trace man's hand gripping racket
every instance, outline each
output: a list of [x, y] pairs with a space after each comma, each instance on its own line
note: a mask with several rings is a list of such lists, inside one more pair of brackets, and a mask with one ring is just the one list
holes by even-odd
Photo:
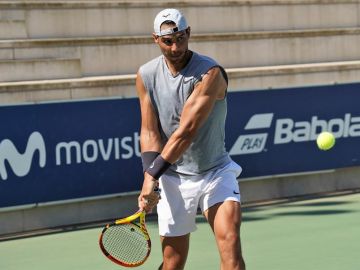
[[138, 198], [138, 203], [139, 209], [144, 211], [147, 213], [151, 212], [153, 208], [157, 205], [158, 202], [161, 197], [160, 196], [159, 182], [156, 180], [154, 181], [153, 177], [145, 172], [145, 175], [141, 192]]

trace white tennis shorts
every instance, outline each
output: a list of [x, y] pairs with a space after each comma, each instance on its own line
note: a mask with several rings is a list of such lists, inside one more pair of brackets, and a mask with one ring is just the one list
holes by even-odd
[[225, 166], [218, 169], [199, 176], [194, 181], [193, 177], [189, 179], [185, 179], [174, 173], [166, 173], [160, 177], [161, 198], [157, 206], [159, 233], [162, 236], [179, 236], [187, 234], [196, 230], [196, 218], [197, 210], [199, 206], [202, 212], [206, 211], [210, 207], [218, 203], [230, 200], [240, 202], [240, 192], [237, 177], [241, 174], [242, 168], [232, 161]]

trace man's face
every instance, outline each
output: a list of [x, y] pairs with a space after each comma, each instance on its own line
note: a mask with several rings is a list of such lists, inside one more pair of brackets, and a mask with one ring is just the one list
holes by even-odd
[[[162, 36], [158, 36], [154, 35], [155, 42], [159, 45], [160, 49], [167, 60], [173, 63], [177, 63], [181, 62], [184, 57], [186, 52], [188, 49], [188, 42], [190, 35], [190, 28], [176, 33]], [[175, 24], [163, 24], [161, 27], [161, 31], [166, 29], [175, 27]]]

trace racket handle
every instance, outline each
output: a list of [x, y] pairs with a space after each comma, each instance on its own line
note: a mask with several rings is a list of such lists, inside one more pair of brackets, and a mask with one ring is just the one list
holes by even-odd
[[159, 196], [161, 192], [161, 189], [158, 187], [155, 187], [154, 190], [154, 192], [158, 194]]

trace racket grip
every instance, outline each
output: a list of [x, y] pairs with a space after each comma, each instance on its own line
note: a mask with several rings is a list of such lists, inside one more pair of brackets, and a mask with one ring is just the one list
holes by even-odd
[[159, 187], [155, 187], [154, 190], [155, 193], [158, 193], [156, 194], [160, 196], [161, 190]]

